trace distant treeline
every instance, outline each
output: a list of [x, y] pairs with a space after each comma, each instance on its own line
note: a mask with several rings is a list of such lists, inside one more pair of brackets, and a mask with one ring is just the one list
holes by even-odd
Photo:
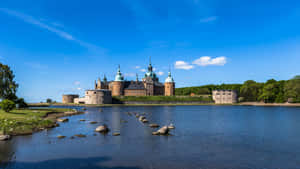
[[128, 96], [116, 97], [117, 96], [113, 97], [113, 101], [116, 102], [120, 101], [123, 102], [129, 101], [144, 102], [158, 101], [173, 102], [190, 102], [195, 101], [212, 102], [212, 98], [209, 96], [203, 97], [205, 96], [197, 97], [185, 97], [167, 96]]
[[239, 101], [243, 102], [246, 101], [253, 102], [262, 101], [266, 103], [282, 103], [287, 102], [300, 103], [300, 76], [295, 76], [294, 79], [277, 81], [273, 79], [271, 79], [264, 83], [259, 83], [252, 80], [245, 81], [243, 84], [230, 84], [212, 85], [208, 85], [196, 87], [192, 87], [178, 88], [174, 91], [176, 95], [191, 95], [192, 92], [196, 95], [203, 95], [212, 94], [212, 90], [220, 89], [229, 90], [236, 90], [238, 93]]

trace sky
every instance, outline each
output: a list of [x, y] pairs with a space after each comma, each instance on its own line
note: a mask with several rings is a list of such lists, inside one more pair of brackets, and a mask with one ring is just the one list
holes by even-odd
[[142, 78], [149, 62], [150, 57], [156, 72], [163, 83], [170, 68], [177, 87], [196, 86], [208, 84], [235, 83], [242, 83], [247, 80], [253, 80], [263, 82], [269, 79], [286, 80], [300, 73], [300, 1], [296, 0], [154, 0], [28, 0], [1, 0], [0, 7], [0, 62], [9, 65], [15, 74], [17, 83], [20, 85], [17, 93], [19, 97], [24, 97], [27, 102], [39, 102], [51, 98], [57, 101], [61, 101], [61, 95], [75, 93], [83, 95], [84, 90], [93, 88], [95, 80], [99, 77], [107, 76], [109, 80], [113, 80], [119, 64], [122, 72], [127, 80], [135, 79], [136, 72]]

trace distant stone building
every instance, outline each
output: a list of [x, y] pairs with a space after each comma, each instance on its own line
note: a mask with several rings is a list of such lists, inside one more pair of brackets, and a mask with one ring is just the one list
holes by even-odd
[[216, 104], [228, 104], [237, 103], [238, 99], [237, 101], [237, 92], [233, 90], [213, 90], [212, 94], [213, 100], [214, 100]]
[[85, 97], [83, 98], [76, 98], [74, 101], [74, 103], [79, 104], [111, 104], [112, 102], [112, 98], [111, 91], [103, 89], [101, 90], [86, 90], [85, 93]]
[[166, 79], [164, 84], [159, 82], [159, 79], [154, 71], [151, 62], [151, 60], [148, 67], [148, 71], [145, 74], [144, 78], [140, 82], [137, 76], [135, 81], [125, 81], [120, 69], [120, 65], [119, 67], [116, 75], [114, 81], [112, 81], [108, 82], [106, 77], [105, 76], [102, 82], [100, 78], [99, 78], [97, 82], [95, 80], [95, 89], [99, 90], [100, 89], [107, 89], [111, 91], [112, 92], [112, 96], [153, 96], [160, 95], [171, 96], [175, 95], [175, 84], [174, 80], [171, 75], [170, 71]]
[[63, 95], [62, 99], [62, 103], [66, 104], [70, 103], [74, 103], [74, 99], [79, 98], [79, 95], [69, 94], [67, 95]]

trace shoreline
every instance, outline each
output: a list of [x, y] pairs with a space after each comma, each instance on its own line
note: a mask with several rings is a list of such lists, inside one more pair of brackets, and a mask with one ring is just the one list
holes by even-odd
[[29, 104], [30, 107], [42, 107], [59, 106], [66, 106], [85, 107], [112, 107], [117, 106], [115, 107], [138, 106], [258, 106], [277, 107], [300, 107], [300, 103], [270, 103], [252, 102], [241, 102], [243, 103], [225, 104], [205, 103], [190, 103], [192, 104], [185, 103], [179, 104], [181, 103], [171, 104], [173, 103], [165, 104], [167, 103], [157, 104], [143, 104], [145, 103], [137, 104], [101, 104], [97, 105], [83, 104], [64, 104], [60, 103], [52, 104], [43, 104], [40, 106], [38, 105], [40, 104]]
[[[65, 111], [58, 111], [54, 108], [53, 110], [49, 109], [52, 111], [46, 113], [42, 116], [38, 117], [33, 114], [38, 113], [42, 113], [37, 111], [40, 109], [27, 109], [30, 110], [32, 114], [27, 117], [25, 117], [3, 118], [2, 121], [8, 121], [7, 124], [4, 124], [6, 129], [8, 128], [14, 130], [5, 131], [5, 128], [1, 133], [0, 131], [0, 135], [20, 136], [25, 135], [30, 135], [36, 132], [42, 131], [48, 129], [54, 128], [59, 126], [58, 122], [57, 124], [57, 119], [62, 117], [66, 117], [81, 114], [85, 112], [69, 110]], [[28, 121], [28, 118], [33, 118], [36, 120], [34, 121]]]

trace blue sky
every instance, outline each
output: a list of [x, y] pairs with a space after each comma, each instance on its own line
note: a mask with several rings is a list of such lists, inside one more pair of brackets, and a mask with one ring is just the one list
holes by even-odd
[[93, 88], [94, 80], [106, 74], [109, 80], [113, 79], [119, 63], [126, 79], [130, 80], [135, 78], [135, 73], [142, 77], [150, 56], [162, 82], [166, 78], [169, 67], [171, 68], [177, 87], [202, 85], [206, 84], [239, 83], [251, 79], [262, 82], [272, 78], [279, 80], [288, 79], [300, 73], [299, 65], [300, 61], [300, 1], [282, 0], [160, 0], [84, 0], [2, 0], [0, 4], [0, 62], [10, 65], [16, 75], [16, 80], [20, 85], [18, 95], [25, 98], [28, 102], [38, 102], [50, 97], [60, 102], [62, 94], [71, 93], [81, 93], [86, 89]]

